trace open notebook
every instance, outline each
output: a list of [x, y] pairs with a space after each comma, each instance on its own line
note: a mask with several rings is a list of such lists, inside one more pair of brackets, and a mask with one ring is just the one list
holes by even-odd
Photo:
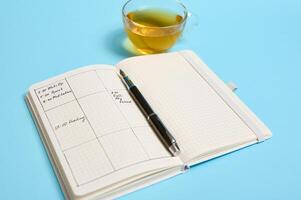
[[[31, 86], [26, 98], [61, 185], [66, 197], [70, 199], [110, 199], [181, 173], [193, 165], [212, 158], [261, 141], [271, 137], [271, 132], [207, 66], [192, 51], [181, 51], [177, 52], [128, 58], [118, 63], [116, 67], [107, 65], [92, 65], [74, 70]], [[162, 144], [127, 91], [120, 78], [118, 69], [122, 69], [131, 79], [177, 141], [181, 150], [181, 154], [174, 158]]]

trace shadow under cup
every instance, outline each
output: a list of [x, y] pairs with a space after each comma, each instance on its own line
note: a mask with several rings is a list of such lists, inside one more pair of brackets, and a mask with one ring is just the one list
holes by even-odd
[[174, 0], [166, 0], [162, 1], [158, 0], [129, 0], [123, 7], [122, 11], [123, 17], [124, 28], [130, 40], [133, 44], [137, 51], [142, 54], [151, 54], [164, 52], [173, 46], [179, 37], [180, 37], [185, 25], [187, 17], [187, 10], [185, 6], [178, 1]]

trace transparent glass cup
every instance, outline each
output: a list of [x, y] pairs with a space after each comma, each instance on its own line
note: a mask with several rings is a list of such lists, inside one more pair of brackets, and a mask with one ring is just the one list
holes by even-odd
[[127, 33], [128, 37], [138, 52], [142, 54], [151, 54], [164, 52], [173, 46], [181, 35], [185, 26], [188, 14], [186, 7], [180, 2], [176, 0], [128, 0], [124, 5], [122, 9], [122, 13], [125, 32]]

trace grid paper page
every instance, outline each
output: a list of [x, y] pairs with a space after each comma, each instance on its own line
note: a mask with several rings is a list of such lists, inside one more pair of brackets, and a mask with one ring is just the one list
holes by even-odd
[[113, 134], [110, 134], [104, 137], [99, 138], [99, 140], [103, 147], [109, 152], [110, 152], [110, 158], [112, 162], [115, 169], [118, 169], [123, 168], [136, 162], [140, 162], [143, 161], [148, 160], [149, 157], [136, 136], [132, 131], [131, 129], [127, 129], [125, 130], [119, 131]]
[[156, 135], [157, 134], [153, 134], [153, 130], [149, 127], [137, 127], [133, 129], [138, 139], [144, 146], [144, 147], [148, 154], [150, 158], [155, 159], [155, 158], [159, 158], [165, 155], [167, 157], [170, 155], [168, 151], [161, 143], [159, 139]]
[[127, 59], [116, 66], [120, 66], [136, 85], [166, 126], [175, 137], [180, 147], [184, 163], [199, 156], [213, 151], [217, 149], [239, 144], [243, 142], [255, 140], [255, 135], [247, 126], [200, 75], [195, 72], [193, 68], [180, 54], [174, 53], [157, 55], [155, 59], [151, 56]]
[[109, 159], [103, 149], [96, 139], [92, 141], [84, 144], [66, 151], [65, 154], [66, 158], [79, 185], [86, 183], [98, 177], [101, 177], [105, 175], [114, 171]]
[[97, 136], [102, 136], [124, 129], [129, 129], [130, 127], [125, 118], [121, 114], [111, 97], [106, 92], [103, 92], [88, 96], [79, 100], [79, 104], [80, 103], [87, 116], [90, 120], [91, 125], [95, 131]]
[[37, 95], [42, 106], [45, 111], [57, 106], [71, 101], [75, 99], [70, 88], [68, 84], [65, 79], [64, 79], [52, 83], [46, 86], [39, 88], [35, 90], [36, 94]]
[[[119, 170], [144, 162], [156, 159], [171, 157], [156, 137], [150, 136], [148, 134], [154, 135], [144, 117], [129, 95], [114, 69], [95, 69], [86, 71], [66, 77], [59, 81], [55, 81], [35, 90], [38, 99], [41, 104], [67, 162], [77, 186], [81, 186], [88, 183], [95, 181], [105, 176], [112, 175]], [[143, 127], [146, 132], [140, 132]]]
[[53, 124], [54, 130], [56, 133], [57, 138], [63, 150], [65, 150], [72, 147], [96, 138], [90, 125], [80, 107], [76, 101], [71, 102], [67, 103], [62, 106], [56, 107], [55, 109], [51, 109], [46, 112], [46, 114], [51, 124]]

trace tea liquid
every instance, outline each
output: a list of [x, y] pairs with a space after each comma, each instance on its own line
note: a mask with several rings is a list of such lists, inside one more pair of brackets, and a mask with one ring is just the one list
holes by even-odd
[[183, 21], [183, 17], [175, 13], [169, 11], [156, 9], [145, 9], [143, 10], [139, 10], [128, 13], [127, 17], [133, 21], [130, 26], [126, 26], [126, 31], [129, 38], [135, 46], [139, 51], [146, 54], [151, 53], [157, 53], [162, 52], [168, 49], [176, 42], [182, 31], [183, 26], [180, 25]]

